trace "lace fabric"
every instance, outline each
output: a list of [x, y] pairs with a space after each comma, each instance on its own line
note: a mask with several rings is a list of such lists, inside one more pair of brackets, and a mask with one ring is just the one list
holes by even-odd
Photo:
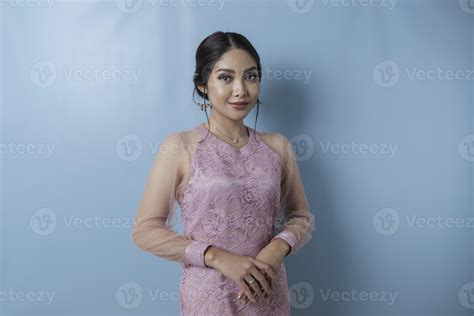
[[[239, 148], [219, 138], [208, 130], [202, 123], [189, 130], [169, 134], [160, 146], [151, 170], [132, 230], [132, 240], [138, 247], [159, 257], [181, 263], [184, 268], [180, 280], [180, 299], [182, 313], [198, 310], [204, 312], [212, 299], [216, 306], [214, 312], [231, 315], [244, 310], [248, 314], [280, 309], [280, 315], [289, 315], [289, 299], [284, 262], [281, 267], [277, 285], [278, 293], [254, 306], [244, 307], [237, 300], [229, 301], [239, 290], [236, 284], [231, 283], [219, 272], [205, 265], [204, 252], [211, 245], [237, 254], [255, 257], [262, 248], [274, 238], [281, 238], [290, 244], [290, 253], [296, 253], [308, 242], [314, 229], [314, 217], [309, 208], [292, 146], [286, 137], [278, 133], [257, 132], [248, 126], [250, 137], [247, 143]], [[178, 204], [181, 208], [185, 233], [179, 235], [173, 228], [173, 222]], [[205, 299], [189, 299], [189, 295], [198, 291], [207, 295]], [[282, 218], [283, 225], [276, 227], [278, 217]]]

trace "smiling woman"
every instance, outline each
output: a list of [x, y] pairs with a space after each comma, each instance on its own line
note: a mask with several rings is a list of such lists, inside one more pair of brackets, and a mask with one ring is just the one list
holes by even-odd
[[[133, 226], [132, 239], [138, 247], [160, 257], [181, 263], [183, 267], [180, 279], [180, 315], [267, 315], [290, 316], [290, 301], [284, 257], [297, 251], [308, 242], [314, 229], [314, 217], [309, 209], [293, 149], [287, 138], [279, 133], [258, 132], [242, 123], [256, 103], [258, 113], [261, 72], [260, 59], [254, 48], [244, 36], [236, 33], [216, 32], [207, 37], [199, 46], [196, 53], [195, 88], [204, 101], [200, 108], [206, 112], [207, 123], [199, 123], [191, 129], [169, 134], [159, 149]], [[176, 233], [169, 224], [170, 215], [175, 211], [178, 203], [181, 208], [185, 235]], [[285, 216], [282, 228], [276, 228], [278, 215]], [[210, 118], [207, 114], [208, 104], [212, 110]]]
[[[209, 106], [212, 108], [211, 118], [208, 117], [208, 127], [221, 137], [225, 137], [234, 140], [247, 131], [243, 131], [243, 120], [253, 108], [249, 105], [257, 105], [257, 112], [254, 129], [256, 124], [260, 102], [258, 98], [260, 90], [261, 68], [259, 55], [248, 40], [240, 34], [235, 34], [227, 37], [228, 43], [216, 37], [223, 35], [215, 33], [202, 42], [197, 51], [196, 58], [196, 70], [194, 78], [194, 83], [200, 96], [204, 99], [203, 110], [207, 110], [206, 100], [210, 102]], [[217, 59], [215, 51], [220, 52]]]

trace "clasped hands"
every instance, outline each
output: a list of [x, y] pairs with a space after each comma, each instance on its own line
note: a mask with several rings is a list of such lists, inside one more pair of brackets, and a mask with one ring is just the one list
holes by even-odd
[[276, 238], [261, 250], [255, 258], [235, 254], [213, 247], [207, 252], [211, 252], [206, 260], [207, 265], [212, 267], [221, 272], [222, 274], [236, 282], [241, 288], [237, 299], [243, 298], [248, 302], [256, 303], [261, 296], [266, 294], [270, 294], [274, 285], [277, 281], [277, 274], [280, 269], [280, 265], [289, 249], [289, 245], [282, 239]]

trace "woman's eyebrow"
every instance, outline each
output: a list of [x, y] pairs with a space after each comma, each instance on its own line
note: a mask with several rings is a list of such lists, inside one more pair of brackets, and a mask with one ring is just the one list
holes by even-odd
[[[216, 70], [216, 72], [223, 71], [229, 72], [231, 73], [235, 73], [235, 71], [231, 69], [222, 68], [218, 68], [220, 69]], [[257, 68], [258, 67], [254, 66], [249, 68], [245, 70], [243, 71], [246, 72], [247, 72], [251, 70], [257, 70]]]

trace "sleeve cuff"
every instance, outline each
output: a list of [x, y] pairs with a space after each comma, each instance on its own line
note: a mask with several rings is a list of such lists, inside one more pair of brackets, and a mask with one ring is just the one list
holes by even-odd
[[186, 246], [185, 250], [184, 261], [184, 265], [191, 265], [200, 267], [204, 268], [208, 267], [205, 264], [204, 257], [204, 253], [209, 246], [211, 246], [211, 244], [206, 243], [193, 240]]
[[274, 237], [273, 238], [273, 239], [278, 238], [285, 240], [290, 246], [290, 250], [288, 252], [285, 256], [286, 256], [293, 252], [294, 251], [297, 240], [297, 237], [292, 232], [285, 230], [283, 231], [282, 231]]

